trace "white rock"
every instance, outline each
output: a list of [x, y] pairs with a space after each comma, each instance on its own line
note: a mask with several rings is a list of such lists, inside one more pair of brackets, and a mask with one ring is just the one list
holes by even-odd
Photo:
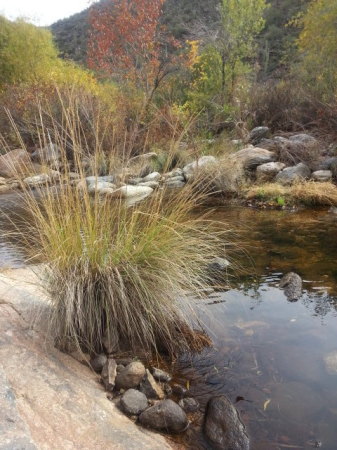
[[143, 178], [142, 182], [159, 181], [161, 178], [161, 174], [158, 172], [153, 172]]
[[111, 194], [115, 191], [116, 187], [113, 183], [103, 181], [99, 181], [101, 182], [93, 183], [88, 185], [88, 192], [92, 194], [98, 193], [99, 194]]
[[156, 181], [146, 181], [148, 182], [143, 182], [138, 184], [138, 186], [143, 186], [152, 187], [150, 188], [155, 189], [159, 187], [159, 183]]
[[147, 186], [142, 186], [126, 185], [114, 191], [114, 196], [119, 197], [125, 198], [132, 197], [139, 197], [144, 198], [152, 194], [153, 190], [152, 188]]
[[282, 170], [285, 168], [285, 164], [280, 162], [270, 162], [261, 165], [257, 167], [256, 172], [256, 180], [259, 182], [265, 182], [273, 180], [276, 175]]
[[195, 172], [217, 163], [217, 159], [213, 156], [204, 156], [188, 164], [183, 168], [183, 172], [186, 179], [188, 180], [192, 178]]
[[311, 177], [314, 181], [323, 182], [327, 182], [332, 180], [332, 171], [330, 170], [319, 170], [314, 172], [313, 172]]
[[29, 186], [38, 186], [43, 185], [47, 183], [51, 180], [50, 176], [47, 174], [39, 174], [41, 175], [31, 176], [33, 177], [28, 177], [24, 179], [24, 183]]

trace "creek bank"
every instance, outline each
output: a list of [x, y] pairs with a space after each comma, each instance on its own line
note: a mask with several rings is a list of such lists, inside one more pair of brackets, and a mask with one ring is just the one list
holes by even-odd
[[[65, 170], [61, 149], [52, 143], [29, 154], [26, 150], [18, 149], [12, 150], [0, 157], [0, 192], [7, 192], [25, 185], [33, 189], [40, 186], [60, 185], [69, 184], [80, 190], [87, 190], [89, 194], [112, 198], [123, 198], [131, 204], [151, 196], [158, 189], [174, 190], [183, 188], [187, 185], [192, 185], [203, 192], [210, 193], [209, 203], [220, 197], [225, 204], [234, 198], [243, 204], [248, 201], [253, 202], [255, 206], [284, 206], [282, 195], [264, 199], [258, 192], [254, 198], [246, 198], [247, 189], [263, 189], [265, 183], [273, 183], [277, 186], [291, 187], [309, 181], [316, 185], [318, 190], [320, 183], [332, 183], [337, 178], [337, 158], [314, 137], [308, 134], [294, 134], [287, 137], [277, 136], [272, 137], [268, 127], [258, 127], [253, 129], [248, 137], [246, 147], [222, 156], [205, 155], [193, 160], [185, 165], [164, 173], [153, 170], [154, 164], [158, 159], [158, 155], [154, 152], [142, 154], [131, 159], [126, 167], [114, 171], [104, 176], [96, 176], [89, 173], [85, 179], [78, 173]], [[337, 204], [337, 200], [325, 199], [326, 204]], [[83, 159], [83, 167], [90, 171], [88, 164]], [[298, 199], [292, 199], [292, 203], [297, 204], [302, 201]], [[241, 146], [245, 146], [242, 140]]]

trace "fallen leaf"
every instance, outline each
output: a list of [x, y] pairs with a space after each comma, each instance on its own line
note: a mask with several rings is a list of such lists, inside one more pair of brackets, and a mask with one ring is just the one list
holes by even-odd
[[265, 412], [267, 408], [271, 401], [271, 399], [267, 399], [264, 403], [263, 409]]

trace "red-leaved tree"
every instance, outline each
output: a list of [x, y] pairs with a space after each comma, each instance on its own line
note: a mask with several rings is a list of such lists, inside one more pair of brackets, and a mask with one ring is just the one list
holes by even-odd
[[90, 16], [90, 28], [88, 48], [88, 66], [104, 76], [120, 81], [131, 81], [146, 94], [146, 104], [150, 102], [155, 92], [165, 77], [177, 68], [178, 62], [177, 51], [179, 44], [160, 24], [160, 18], [165, 0], [109, 0], [92, 8]]

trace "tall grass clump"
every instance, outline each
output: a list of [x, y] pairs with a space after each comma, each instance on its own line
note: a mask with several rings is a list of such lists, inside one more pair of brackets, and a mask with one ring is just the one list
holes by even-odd
[[[191, 294], [197, 296], [208, 283], [207, 265], [214, 256], [223, 254], [225, 244], [223, 231], [205, 217], [195, 213], [195, 209], [201, 202], [202, 196], [189, 187], [172, 194], [164, 190], [155, 191], [147, 200], [129, 206], [124, 200], [113, 195], [102, 195], [88, 188], [82, 162], [82, 130], [76, 130], [76, 111], [71, 112], [66, 108], [62, 120], [66, 127], [57, 140], [57, 144], [63, 153], [56, 187], [54, 182], [32, 190], [22, 183], [22, 195], [29, 218], [29, 226], [21, 226], [16, 230], [19, 238], [29, 250], [31, 256], [45, 263], [41, 280], [50, 297], [52, 305], [50, 320], [51, 330], [63, 347], [70, 344], [94, 353], [102, 350], [103, 342], [108, 342], [112, 351], [130, 350], [135, 351], [162, 352], [172, 355], [182, 351], [200, 348], [206, 340], [204, 335], [193, 330], [191, 309], [185, 307]], [[72, 142], [72, 161], [63, 144], [70, 135]], [[119, 168], [115, 165], [115, 172], [111, 166], [110, 173], [120, 180]], [[48, 135], [40, 126], [41, 142], [48, 140]], [[72, 171], [78, 172], [79, 179], [74, 183]], [[99, 154], [102, 148], [98, 145], [92, 152]]]

